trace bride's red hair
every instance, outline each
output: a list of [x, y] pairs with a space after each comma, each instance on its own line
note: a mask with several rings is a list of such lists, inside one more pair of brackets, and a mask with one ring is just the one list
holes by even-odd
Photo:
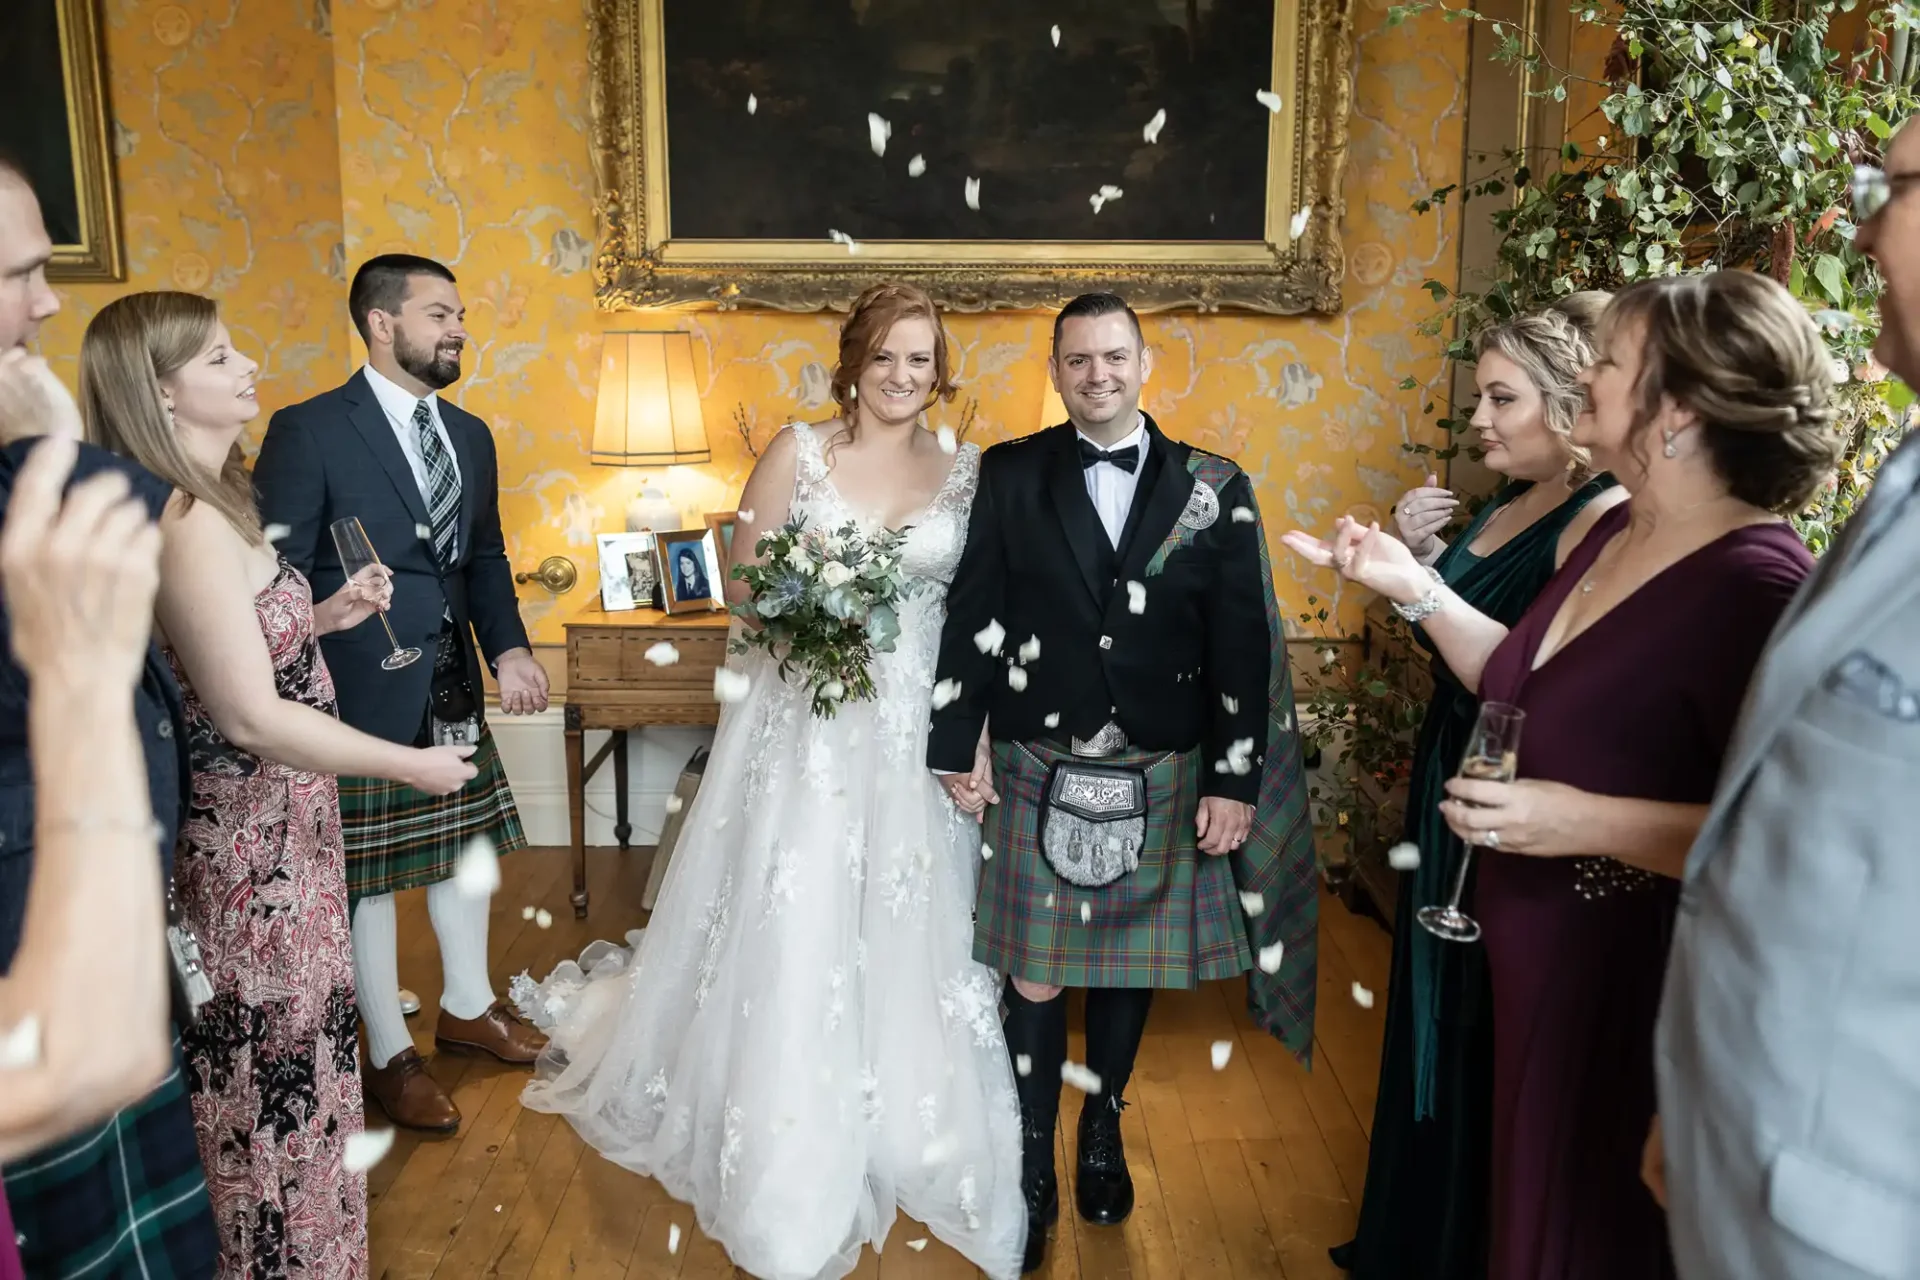
[[930, 297], [917, 286], [900, 283], [883, 283], [870, 286], [856, 299], [842, 330], [837, 363], [831, 380], [830, 396], [840, 409], [847, 440], [855, 434], [855, 384], [883, 346], [889, 333], [900, 320], [919, 318], [930, 322], [935, 336], [933, 353], [935, 376], [932, 397], [950, 402], [958, 390], [951, 377], [948, 345], [941, 317]]

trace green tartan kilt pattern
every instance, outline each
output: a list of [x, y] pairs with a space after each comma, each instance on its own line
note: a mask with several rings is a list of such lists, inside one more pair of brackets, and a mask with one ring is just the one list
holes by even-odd
[[500, 855], [526, 847], [527, 842], [491, 732], [483, 722], [472, 762], [479, 773], [454, 796], [433, 797], [403, 783], [364, 777], [340, 777], [339, 786], [345, 846], [345, 866], [350, 902], [432, 884], [452, 878], [460, 854], [476, 836], [487, 835]]
[[976, 916], [974, 959], [1011, 976], [1062, 987], [1192, 989], [1197, 983], [1242, 974], [1253, 965], [1230, 859], [1199, 853], [1195, 827], [1202, 778], [1200, 753], [1124, 752], [1098, 760], [1102, 765], [1147, 766], [1147, 826], [1138, 869], [1101, 888], [1085, 888], [1059, 878], [1041, 851], [1044, 787], [1053, 762], [1074, 757], [1045, 743], [992, 743], [994, 779], [1001, 801], [987, 811], [982, 838], [993, 854], [982, 865]]

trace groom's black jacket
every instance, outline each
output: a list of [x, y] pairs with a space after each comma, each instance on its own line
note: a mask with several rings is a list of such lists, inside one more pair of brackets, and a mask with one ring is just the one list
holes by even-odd
[[[1149, 417], [1140, 475], [1119, 548], [1114, 549], [1087, 494], [1074, 426], [1066, 423], [986, 450], [971, 514], [967, 543], [950, 590], [936, 678], [959, 683], [959, 696], [933, 712], [927, 763], [938, 772], [969, 771], [984, 722], [1000, 740], [1087, 737], [1116, 719], [1134, 746], [1150, 750], [1205, 750], [1203, 793], [1252, 803], [1258, 791], [1266, 734], [1270, 648], [1255, 522], [1232, 517], [1234, 508], [1253, 509], [1250, 481], [1239, 471], [1218, 496], [1218, 517], [1147, 578], [1145, 569], [1186, 508], [1195, 483], [1186, 466], [1193, 447], [1165, 437]], [[1025, 663], [1026, 688], [1014, 690], [1007, 669], [1031, 637], [1040, 641], [1039, 657]], [[1236, 739], [1253, 739], [1245, 774], [1217, 771]], [[996, 621], [1006, 630], [999, 655], [982, 654], [973, 637]], [[1129, 581], [1145, 587], [1144, 611], [1131, 611]]]

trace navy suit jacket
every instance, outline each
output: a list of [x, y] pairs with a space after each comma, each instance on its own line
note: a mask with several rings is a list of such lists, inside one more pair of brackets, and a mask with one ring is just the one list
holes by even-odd
[[[422, 648], [423, 659], [392, 673], [379, 667], [392, 645], [377, 618], [321, 639], [345, 723], [390, 741], [411, 744], [423, 725], [431, 693], [434, 645], [446, 612], [463, 632], [469, 629], [490, 667], [506, 651], [528, 646], [499, 520], [496, 452], [486, 423], [442, 398], [439, 411], [454, 451], [461, 479], [456, 564], [443, 572], [431, 546], [427, 506], [389, 420], [362, 371], [342, 386], [274, 413], [252, 474], [263, 521], [288, 529], [276, 547], [309, 580], [315, 600], [324, 600], [343, 586], [345, 575], [329, 529], [336, 520], [358, 517], [377, 555], [394, 573], [394, 596], [388, 620], [401, 645]], [[477, 698], [482, 688], [479, 660], [468, 645], [468, 675]]]

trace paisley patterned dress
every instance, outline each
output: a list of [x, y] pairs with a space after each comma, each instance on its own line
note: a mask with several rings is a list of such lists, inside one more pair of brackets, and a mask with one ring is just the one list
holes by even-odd
[[[362, 1129], [350, 928], [336, 778], [297, 770], [246, 753], [223, 738], [178, 660], [168, 654], [184, 691], [192, 771], [192, 800], [174, 875], [181, 906], [201, 939], [216, 995], [185, 1039], [191, 1102], [221, 1243], [220, 1277], [318, 1277], [349, 1280], [367, 1275], [365, 1178], [343, 1168], [346, 1138]], [[272, 657], [278, 696], [335, 714], [335, 690], [314, 636], [312, 599], [306, 580], [283, 560], [277, 576], [255, 599], [256, 616]]]

